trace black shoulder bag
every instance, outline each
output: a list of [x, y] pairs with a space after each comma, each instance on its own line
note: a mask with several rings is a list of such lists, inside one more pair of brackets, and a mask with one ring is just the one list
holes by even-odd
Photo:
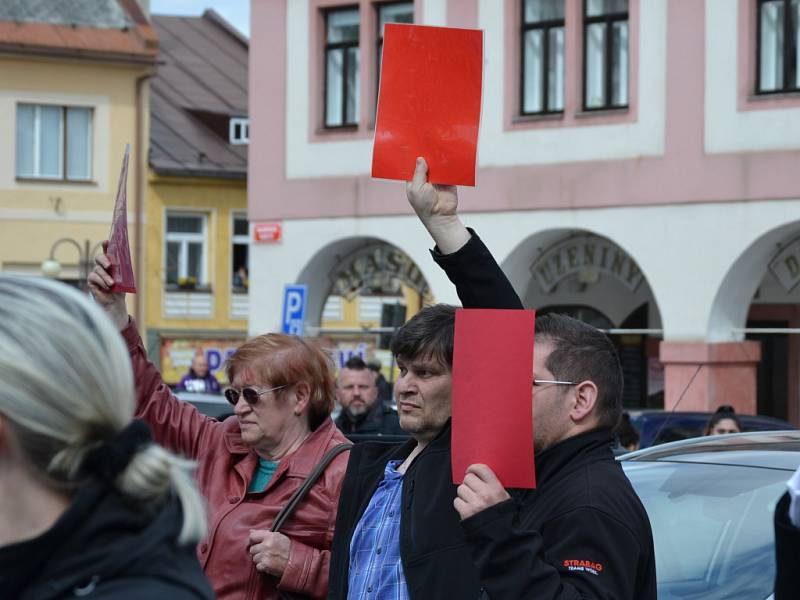
[[[291, 497], [287, 503], [281, 510], [276, 517], [270, 529], [271, 532], [278, 532], [294, 511], [334, 458], [343, 452], [351, 449], [354, 444], [346, 443], [341, 443], [327, 452], [302, 484]], [[291, 593], [278, 590], [279, 595], [285, 600], [298, 600], [303, 597], [298, 594]]]

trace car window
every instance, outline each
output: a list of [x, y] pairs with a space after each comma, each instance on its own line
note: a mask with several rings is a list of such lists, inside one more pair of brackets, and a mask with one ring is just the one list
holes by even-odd
[[689, 463], [642, 462], [622, 464], [648, 512], [654, 536], [659, 600], [766, 599], [772, 592], [775, 574], [773, 516], [775, 505], [785, 490], [785, 482], [792, 474], [781, 470]]

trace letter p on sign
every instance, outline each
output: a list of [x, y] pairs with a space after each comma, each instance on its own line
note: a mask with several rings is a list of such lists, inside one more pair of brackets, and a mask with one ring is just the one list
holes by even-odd
[[286, 334], [299, 335], [303, 335], [307, 293], [307, 285], [286, 285], [284, 291], [281, 331]]

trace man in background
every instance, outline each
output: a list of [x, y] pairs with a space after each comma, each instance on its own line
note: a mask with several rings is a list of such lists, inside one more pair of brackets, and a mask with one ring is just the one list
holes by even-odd
[[335, 422], [344, 434], [377, 434], [406, 435], [400, 427], [397, 413], [378, 400], [378, 391], [375, 374], [359, 356], [352, 356], [340, 371], [337, 381], [336, 396], [342, 409]]
[[188, 373], [182, 377], [175, 390], [198, 393], [221, 394], [221, 389], [220, 384], [214, 375], [210, 373], [207, 360], [202, 352], [198, 351], [193, 358]]

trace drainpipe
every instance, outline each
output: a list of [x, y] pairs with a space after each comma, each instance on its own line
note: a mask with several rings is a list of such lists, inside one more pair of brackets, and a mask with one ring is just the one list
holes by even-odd
[[134, 198], [135, 223], [134, 234], [134, 256], [136, 272], [137, 291], [134, 301], [134, 316], [140, 328], [144, 326], [143, 315], [143, 300], [145, 293], [143, 237], [143, 228], [142, 224], [148, 162], [148, 156], [147, 149], [143, 147], [144, 107], [144, 94], [145, 82], [156, 74], [154, 70], [149, 70], [143, 74], [137, 77], [135, 81], [135, 134], [134, 149], [135, 161]]

